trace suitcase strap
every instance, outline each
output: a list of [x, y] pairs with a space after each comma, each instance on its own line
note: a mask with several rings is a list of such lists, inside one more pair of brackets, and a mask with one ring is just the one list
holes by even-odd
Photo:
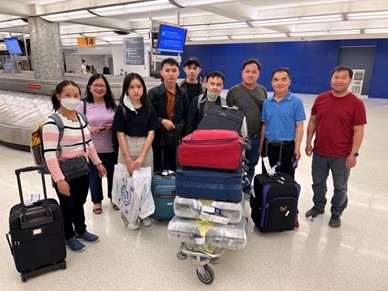
[[14, 253], [10, 240], [9, 235], [10, 234], [6, 233], [6, 237], [8, 244], [10, 248], [11, 254], [14, 255]]

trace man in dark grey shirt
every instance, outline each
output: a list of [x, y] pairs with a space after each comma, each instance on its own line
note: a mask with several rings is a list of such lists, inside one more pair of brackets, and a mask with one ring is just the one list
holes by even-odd
[[250, 199], [251, 189], [251, 185], [255, 172], [255, 168], [259, 159], [259, 153], [258, 153], [260, 142], [261, 124], [261, 115], [262, 105], [267, 96], [267, 90], [262, 86], [257, 83], [261, 69], [261, 63], [256, 59], [249, 59], [244, 62], [242, 68], [242, 81], [240, 84], [236, 85], [229, 90], [226, 97], [227, 106], [236, 106], [245, 114], [247, 126], [248, 136], [251, 140], [252, 144], [252, 148], [246, 151], [245, 156], [249, 161], [248, 165], [249, 168], [247, 177], [251, 183], [244, 185], [243, 191], [246, 199]]

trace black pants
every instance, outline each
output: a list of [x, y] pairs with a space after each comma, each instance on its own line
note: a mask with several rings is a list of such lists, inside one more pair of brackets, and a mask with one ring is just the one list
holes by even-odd
[[[294, 141], [287, 141], [283, 143], [281, 161], [280, 169], [276, 167], [276, 171], [282, 173], [286, 173], [290, 175], [293, 179], [295, 174], [295, 170], [293, 167], [292, 158], [294, 157], [295, 143]], [[266, 143], [269, 142], [265, 139], [263, 144], [264, 156], [268, 156], [269, 161], [272, 168], [279, 161], [280, 147], [280, 143], [268, 143], [268, 151], [269, 152], [265, 153]], [[262, 167], [263, 173], [267, 173], [263, 162]]]
[[161, 131], [156, 129], [155, 133], [155, 137], [152, 145], [153, 149], [154, 159], [154, 172], [159, 172], [163, 170], [170, 169], [168, 170], [176, 171], [177, 165], [177, 161], [176, 157], [177, 153], [177, 145], [172, 147], [164, 145], [162, 147], [161, 142]]
[[85, 204], [89, 188], [89, 174], [81, 177], [73, 179], [68, 181], [70, 188], [70, 196], [66, 196], [60, 193], [55, 182], [54, 185], [57, 195], [59, 199], [63, 217], [64, 225], [65, 241], [71, 238], [76, 234], [82, 235], [86, 230], [85, 218], [83, 205]]
[[[89, 166], [90, 185], [91, 199], [94, 204], [102, 202], [103, 198], [102, 179], [99, 175], [99, 171], [90, 159], [88, 166]], [[107, 194], [108, 198], [112, 199], [113, 176], [114, 170], [114, 166], [117, 162], [117, 153], [114, 152], [110, 153], [97, 153], [102, 162], [107, 172]]]

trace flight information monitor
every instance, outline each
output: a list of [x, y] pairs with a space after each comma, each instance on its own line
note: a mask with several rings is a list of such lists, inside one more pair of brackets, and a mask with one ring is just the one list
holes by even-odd
[[9, 38], [4, 38], [4, 42], [7, 48], [9, 54], [22, 54], [22, 51], [18, 41], [17, 37], [11, 37]]
[[172, 26], [161, 24], [159, 28], [159, 34], [157, 46], [156, 50], [162, 52], [169, 52], [182, 53], [185, 43], [186, 39], [187, 29], [179, 27]]

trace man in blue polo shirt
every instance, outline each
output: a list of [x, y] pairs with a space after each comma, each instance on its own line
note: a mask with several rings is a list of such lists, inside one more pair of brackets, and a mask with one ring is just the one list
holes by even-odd
[[[306, 118], [303, 102], [301, 99], [290, 92], [289, 88], [291, 84], [290, 73], [287, 68], [276, 68], [272, 74], [272, 86], [274, 90], [274, 95], [265, 100], [263, 104], [262, 119], [262, 131], [260, 147], [259, 151], [262, 156], [268, 156], [269, 162], [272, 168], [279, 160], [280, 143], [271, 143], [268, 141], [281, 141], [283, 145], [281, 158], [280, 170], [281, 173], [286, 173], [294, 177], [297, 162], [301, 157], [300, 148], [303, 135], [303, 123]], [[268, 152], [265, 154], [266, 144], [268, 142]], [[263, 164], [263, 173], [267, 172]]]

